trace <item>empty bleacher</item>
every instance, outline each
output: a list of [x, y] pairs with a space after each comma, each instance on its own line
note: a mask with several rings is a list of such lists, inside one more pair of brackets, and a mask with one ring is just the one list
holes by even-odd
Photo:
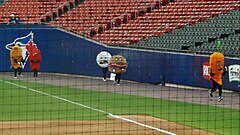
[[[222, 49], [229, 55], [233, 54], [234, 55], [239, 53], [239, 45], [236, 41], [240, 40], [238, 32], [240, 27], [240, 16], [239, 12], [240, 4], [240, 0], [201, 0], [197, 1], [193, 0], [165, 0], [161, 1], [157, 0], [100, 0], [102, 1], [94, 0], [74, 0], [8, 0], [7, 2], [0, 6], [0, 22], [8, 22], [9, 18], [12, 13], [17, 15], [26, 23], [45, 22], [54, 27], [61, 27], [65, 29], [73, 31], [78, 34], [87, 36], [102, 43], [110, 45], [122, 45], [130, 47], [165, 50], [201, 53], [210, 53], [216, 49], [214, 45], [215, 40], [220, 39], [226, 40], [226, 46]], [[239, 39], [234, 42], [229, 41], [234, 38]], [[76, 2], [79, 3], [83, 2], [77, 6]]]
[[141, 11], [146, 10], [150, 8], [153, 8], [159, 0], [121, 0], [122, 1], [116, 0], [103, 0], [99, 1], [93, 0], [86, 0], [81, 4], [77, 7], [65, 14], [51, 22], [50, 21], [51, 25], [56, 26], [64, 27], [65, 28], [79, 33], [80, 34], [84, 34], [89, 36], [93, 36], [97, 33], [101, 33], [105, 31], [110, 29], [115, 26], [120, 25], [124, 22], [128, 21], [131, 17], [135, 17], [138, 15], [134, 16], [134, 15]]
[[20, 17], [21, 20], [26, 23], [36, 23], [40, 22], [41, 19], [46, 21], [46, 17], [47, 15], [52, 16], [51, 14], [59, 12], [58, 11], [60, 7], [61, 9], [61, 5], [72, 3], [74, 2], [74, 0], [68, 1], [70, 0], [9, 0], [4, 3], [4, 4], [0, 6], [0, 18], [1, 18], [0, 22], [8, 22], [9, 19], [11, 14], [15, 14], [15, 15]]
[[153, 36], [159, 36], [164, 33], [173, 31], [173, 30], [182, 28], [189, 24], [194, 24], [208, 19], [212, 17], [218, 16], [219, 14], [228, 12], [234, 9], [238, 9], [240, 5], [239, 6], [239, 1], [233, 0], [223, 0], [213, 1], [209, 0], [205, 1], [203, 0], [199, 1], [187, 0], [177, 0], [179, 1], [172, 2], [165, 6], [160, 7], [159, 9], [155, 9], [151, 12], [139, 17], [125, 24], [123, 24], [119, 27], [116, 27], [111, 30], [96, 35], [95, 38], [107, 44], [114, 45], [119, 44], [124, 45], [128, 45], [132, 43], [135, 43], [143, 39], [147, 39]]
[[163, 50], [172, 50], [177, 51], [201, 53], [205, 53], [209, 54], [217, 50], [215, 43], [216, 40], [220, 39], [224, 41], [225, 45], [223, 51], [226, 55], [233, 56], [239, 54], [239, 42], [240, 18], [240, 10], [233, 10], [217, 17], [209, 19], [200, 23], [193, 25], [189, 25], [182, 29], [177, 29], [169, 33], [165, 33], [159, 37], [153, 37], [148, 40], [138, 42], [132, 46], [143, 48], [147, 48]]

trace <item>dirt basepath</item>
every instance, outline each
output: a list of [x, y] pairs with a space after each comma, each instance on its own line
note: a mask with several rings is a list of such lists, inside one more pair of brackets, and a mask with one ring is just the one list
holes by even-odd
[[[118, 119], [114, 119], [110, 120], [95, 120], [87, 121], [89, 120], [81, 121], [47, 121], [13, 122], [4, 122], [0, 123], [0, 134], [3, 135], [168, 135], [165, 133], [161, 132], [125, 121]], [[215, 135], [212, 133], [190, 127], [159, 119], [150, 116], [142, 115], [122, 115], [122, 117], [144, 124], [170, 132], [174, 134], [181, 135]]]

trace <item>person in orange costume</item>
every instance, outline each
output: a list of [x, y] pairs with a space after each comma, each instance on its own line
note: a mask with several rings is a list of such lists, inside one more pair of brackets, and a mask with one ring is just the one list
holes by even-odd
[[39, 49], [35, 48], [30, 52], [29, 61], [30, 59], [30, 67], [34, 74], [33, 73], [33, 77], [38, 77], [38, 72], [40, 69], [41, 55], [41, 53]]
[[21, 75], [22, 70], [22, 66], [21, 62], [23, 62], [22, 55], [22, 49], [17, 45], [16, 45], [11, 49], [10, 54], [11, 68], [13, 68], [14, 72], [14, 78], [17, 78], [17, 72], [20, 77]]
[[[224, 55], [222, 53], [218, 52], [214, 52], [210, 57], [210, 63], [209, 61], [210, 67], [210, 79], [213, 85], [212, 89], [209, 92], [210, 97], [213, 97], [213, 94], [211, 94], [217, 90], [218, 87], [219, 92], [219, 96], [218, 101], [221, 102], [219, 101], [223, 100], [222, 93], [222, 76], [225, 75], [226, 71], [224, 65]], [[221, 41], [217, 41], [217, 45], [219, 49], [223, 44], [223, 42]]]

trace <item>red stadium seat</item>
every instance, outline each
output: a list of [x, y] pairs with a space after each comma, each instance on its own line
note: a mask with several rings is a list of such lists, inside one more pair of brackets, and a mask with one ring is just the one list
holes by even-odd
[[[63, 3], [68, 2], [68, 0], [38, 0], [38, 3], [34, 0], [9, 0], [0, 8], [1, 16], [0, 22], [7, 22], [9, 18], [10, 14], [14, 13], [20, 16], [24, 21], [29, 22], [35, 21], [36, 22], [40, 21], [41, 15], [43, 21], [51, 21], [52, 14], [55, 13], [57, 18], [48, 24], [61, 27], [77, 32], [82, 35], [92, 36], [96, 39], [102, 40], [103, 43], [116, 44], [127, 44], [136, 42], [143, 39], [147, 39], [152, 36], [158, 36], [165, 32], [170, 32], [178, 28], [183, 28], [187, 25], [192, 24], [209, 19], [211, 17], [215, 17], [222, 13], [230, 11], [234, 9], [239, 9], [240, 5], [239, 1], [233, 0], [202, 0], [198, 1], [190, 0], [175, 0], [175, 2], [170, 2], [170, 0], [162, 0], [160, 4], [160, 8], [153, 8], [159, 6], [159, 0], [116, 0], [88, 0], [83, 2], [75, 8], [71, 9], [71, 10], [67, 7], [62, 6]], [[65, 14], [58, 15], [59, 11]], [[66, 9], [71, 11], [64, 13]], [[74, 3], [74, 0], [71, 0], [70, 3]], [[151, 11], [148, 11], [150, 7]]]
[[[153, 10], [152, 12], [148, 13], [147, 13], [143, 16], [135, 16], [135, 19], [125, 24], [122, 24], [119, 28], [115, 28], [107, 33], [113, 35], [120, 32], [123, 33], [133, 33], [131, 34], [125, 34], [124, 36], [131, 37], [135, 35], [142, 35], [138, 38], [134, 40], [130, 40], [130, 43], [132, 43], [136, 40], [139, 40], [144, 39], [149, 37], [147, 36], [160, 35], [165, 32], [170, 32], [177, 28], [182, 28], [189, 24], [194, 24], [200, 21], [203, 21], [209, 19], [210, 17], [214, 17], [217, 16], [223, 12], [218, 9], [221, 9], [227, 5], [225, 4], [233, 5], [235, 5], [225, 9], [224, 11], [227, 12], [233, 9], [239, 9], [239, 5], [235, 4], [236, 5], [232, 4], [237, 1], [218, 0], [220, 1], [193, 1], [177, 0], [176, 2], [168, 4], [167, 6], [162, 6], [161, 8]], [[121, 42], [115, 42], [110, 41], [107, 43], [111, 44], [116, 43], [123, 43]], [[103, 37], [105, 33], [98, 35], [98, 38], [101, 39], [102, 35]], [[119, 38], [120, 41], [124, 40], [121, 38]], [[123, 35], [118, 36], [123, 37]]]
[[[130, 0], [132, 1], [126, 0], [121, 1], [115, 0], [105, 0], [99, 1], [94, 0], [90, 0], [83, 2], [81, 5], [76, 8], [75, 8], [67, 13], [70, 16], [61, 16], [60, 21], [69, 18], [77, 17], [81, 20], [82, 18], [83, 22], [81, 22], [72, 19], [71, 22], [66, 22], [69, 23], [79, 23], [79, 25], [83, 25], [85, 23], [92, 24], [98, 26], [97, 31], [94, 27], [95, 31], [100, 32], [104, 32], [101, 30], [107, 30], [111, 29], [115, 27], [118, 27], [124, 23], [127, 23], [131, 18], [130, 13], [133, 12], [136, 14], [138, 10], [146, 11], [150, 4], [154, 5], [157, 0], [152, 0], [148, 1], [144, 0]], [[89, 20], [93, 20], [96, 22], [89, 22]], [[89, 29], [92, 29], [93, 26], [89, 26]], [[142, 7], [139, 10], [138, 7]], [[97, 25], [100, 24], [102, 25]]]
[[[2, 13], [1, 11], [1, 14], [8, 14], [8, 16], [1, 18], [4, 19], [0, 22], [7, 22], [9, 19], [10, 14], [14, 13], [18, 15], [25, 23], [34, 21], [35, 22], [40, 22], [40, 16], [44, 15], [49, 12], [55, 11], [56, 12], [59, 6], [64, 2], [68, 2], [70, 0], [53, 0], [55, 1], [49, 0], [37, 0], [39, 1], [33, 0], [8, 0], [0, 9], [4, 9]], [[74, 0], [73, 0], [69, 2], [74, 2]], [[30, 11], [32, 12], [29, 12]]]

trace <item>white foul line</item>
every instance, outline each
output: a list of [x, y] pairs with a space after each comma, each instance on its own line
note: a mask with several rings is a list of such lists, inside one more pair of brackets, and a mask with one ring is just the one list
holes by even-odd
[[16, 86], [22, 88], [38, 93], [44, 95], [49, 96], [53, 98], [54, 98], [70, 103], [92, 110], [103, 113], [115, 118], [120, 119], [124, 121], [125, 121], [148, 128], [161, 132], [171, 135], [177, 135], [175, 134], [170, 132], [154, 127], [144, 124], [140, 123], [136, 121], [131, 120], [126, 118], [115, 115], [114, 115], [111, 113], [95, 108], [82, 104], [66, 99], [53, 95], [40, 91], [17, 84], [11, 82], [5, 81], [0, 79], [0, 81], [2, 81], [8, 84]]
[[120, 120], [128, 121], [128, 122], [136, 124], [144, 127], [159, 131], [160, 132], [161, 132], [171, 135], [176, 135], [176, 134], [163, 130], [158, 128], [143, 124], [129, 119], [115, 115], [111, 114], [108, 114], [111, 116], [115, 118], [122, 119]]
[[53, 95], [40, 91], [30, 88], [29, 88], [25, 86], [19, 85], [11, 82], [5, 81], [4, 81], [0, 79], [0, 81], [2, 81], [8, 84], [16, 86], [22, 88], [35, 92], [40, 94], [52, 97], [60, 100], [65, 101], [69, 103], [70, 103], [81, 106], [85, 108], [86, 108], [99, 112], [106, 114], [110, 114], [106, 112], [95, 108], [84, 105], [76, 102], [71, 101], [67, 99], [66, 99]]

